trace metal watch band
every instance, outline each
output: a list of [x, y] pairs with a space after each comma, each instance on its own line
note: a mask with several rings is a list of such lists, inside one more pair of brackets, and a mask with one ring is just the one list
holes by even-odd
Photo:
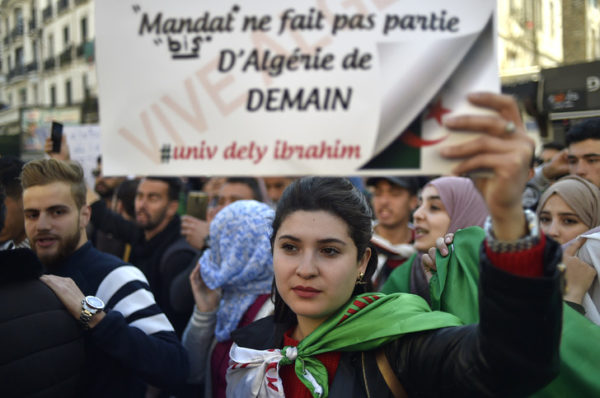
[[87, 330], [89, 329], [89, 323], [93, 315], [90, 311], [82, 307], [82, 309], [80, 315], [79, 321], [83, 328]]
[[540, 242], [540, 232], [536, 213], [528, 209], [524, 210], [528, 231], [527, 235], [517, 240], [508, 242], [496, 240], [496, 239], [493, 233], [491, 216], [488, 216], [485, 221], [484, 226], [487, 244], [490, 250], [497, 253], [515, 252], [529, 250]]

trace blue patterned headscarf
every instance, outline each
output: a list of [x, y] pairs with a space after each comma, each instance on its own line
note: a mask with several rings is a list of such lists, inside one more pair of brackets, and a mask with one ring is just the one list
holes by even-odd
[[210, 224], [209, 247], [199, 260], [200, 273], [205, 283], [210, 289], [222, 288], [222, 296], [217, 313], [217, 320], [215, 334], [218, 341], [224, 341], [230, 339], [230, 332], [235, 330], [243, 315], [260, 294], [270, 293], [273, 277], [273, 263], [270, 242], [274, 212], [268, 205], [252, 200], [236, 201], [221, 210]]

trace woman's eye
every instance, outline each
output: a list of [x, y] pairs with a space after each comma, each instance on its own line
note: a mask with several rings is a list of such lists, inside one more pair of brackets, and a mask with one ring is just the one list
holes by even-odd
[[551, 222], [551, 218], [546, 216], [540, 216], [539, 218], [539, 222], [542, 224], [550, 223]]
[[286, 243], [285, 243], [281, 245], [281, 249], [286, 252], [294, 252], [296, 251], [296, 247], [294, 245]]
[[321, 249], [321, 252], [328, 256], [334, 256], [340, 253], [341, 252], [337, 249], [332, 247], [329, 247]]
[[580, 222], [576, 219], [572, 218], [567, 218], [563, 220], [563, 223], [566, 225], [575, 225], [579, 223]]

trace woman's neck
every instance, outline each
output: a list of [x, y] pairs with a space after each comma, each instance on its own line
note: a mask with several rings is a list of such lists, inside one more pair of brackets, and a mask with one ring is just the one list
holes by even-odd
[[301, 316], [297, 316], [298, 322], [294, 330], [291, 335], [292, 338], [298, 341], [301, 341], [307, 336], [320, 326], [325, 320], [323, 319], [315, 319]]

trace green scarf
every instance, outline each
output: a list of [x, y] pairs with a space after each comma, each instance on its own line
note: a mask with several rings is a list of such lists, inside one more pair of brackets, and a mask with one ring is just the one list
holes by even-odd
[[[430, 330], [451, 326], [457, 326], [463, 324], [458, 318], [450, 314], [431, 310], [426, 302], [420, 297], [410, 294], [396, 294], [386, 295], [379, 293], [367, 293], [355, 297], [335, 315], [331, 317], [300, 342], [297, 347], [297, 355], [294, 366], [296, 375], [311, 392], [313, 397], [328, 397], [328, 378], [325, 366], [313, 356], [323, 353], [335, 351], [367, 351], [381, 346], [408, 333]], [[286, 346], [282, 349], [283, 357], [279, 365], [285, 365], [293, 363], [286, 355], [295, 348]]]
[[[454, 236], [453, 248], [448, 256], [442, 258], [438, 251], [436, 258], [436, 272], [430, 281], [430, 289], [432, 309], [449, 312], [457, 316], [467, 324], [479, 322], [478, 302], [479, 250], [484, 238], [484, 231], [477, 226], [459, 230]], [[560, 349], [561, 364], [559, 376], [543, 389], [531, 396], [536, 398], [563, 397], [600, 397], [600, 378], [598, 374], [600, 367], [600, 346], [595, 343], [600, 342], [600, 328], [565, 304], [563, 308], [563, 325]], [[408, 279], [403, 281], [395, 280], [392, 285], [385, 285], [389, 292], [393, 286], [410, 285], [410, 270], [408, 270]], [[406, 278], [406, 270], [401, 273], [395, 270], [388, 280]]]

